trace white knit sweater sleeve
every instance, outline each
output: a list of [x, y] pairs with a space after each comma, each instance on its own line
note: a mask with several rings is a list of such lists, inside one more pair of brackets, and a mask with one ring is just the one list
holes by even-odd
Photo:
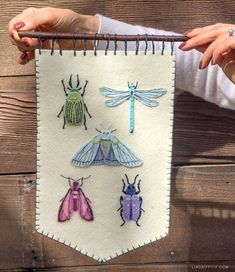
[[[180, 43], [175, 43], [174, 47], [176, 58], [176, 87], [183, 90], [188, 91], [210, 102], [213, 102], [221, 107], [233, 109], [235, 110], [235, 85], [229, 80], [218, 66], [208, 66], [208, 68], [203, 70], [198, 69], [200, 59], [202, 55], [199, 51], [193, 50], [186, 52], [181, 51], [178, 47]], [[148, 28], [137, 25], [133, 25], [108, 18], [98, 14], [97, 15], [100, 19], [100, 24], [99, 33], [122, 34], [156, 34], [163, 35], [178, 34], [173, 32], [168, 32], [163, 30]], [[128, 50], [135, 50], [136, 46], [136, 42], [128, 42]], [[105, 49], [107, 42], [104, 41], [99, 43], [98, 49]], [[156, 42], [155, 44], [156, 50], [160, 50], [162, 46], [162, 42]], [[124, 43], [119, 41], [117, 50], [124, 49]], [[114, 43], [110, 42], [109, 50], [114, 50]], [[141, 42], [140, 49], [145, 49], [145, 42]], [[170, 50], [170, 44], [166, 42], [166, 50]], [[148, 49], [151, 49], [151, 44], [149, 41]]]

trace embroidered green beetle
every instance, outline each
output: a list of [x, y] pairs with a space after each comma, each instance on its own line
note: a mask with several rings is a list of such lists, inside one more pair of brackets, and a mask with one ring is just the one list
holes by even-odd
[[77, 84], [75, 88], [73, 87], [72, 80], [72, 73], [69, 80], [69, 87], [66, 88], [65, 85], [64, 80], [61, 80], [66, 98], [65, 103], [62, 107], [58, 115], [57, 114], [58, 119], [63, 111], [64, 115], [64, 119], [63, 130], [65, 127], [66, 123], [73, 125], [79, 125], [83, 122], [85, 128], [87, 131], [86, 120], [86, 112], [90, 118], [92, 118], [84, 101], [84, 96], [86, 88], [86, 87], [88, 83], [87, 79], [83, 88], [80, 85], [79, 77], [80, 76], [76, 75], [77, 79]]

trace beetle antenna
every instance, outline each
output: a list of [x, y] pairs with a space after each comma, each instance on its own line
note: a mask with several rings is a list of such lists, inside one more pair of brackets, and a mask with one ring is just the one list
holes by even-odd
[[72, 84], [72, 73], [70, 76], [69, 82], [69, 86], [73, 89]]
[[101, 131], [96, 128], [96, 130], [97, 132], [102, 133]]
[[77, 84], [76, 89], [79, 87], [80, 83], [78, 73], [77, 75]]
[[138, 81], [137, 81], [135, 86], [135, 90], [136, 89], [138, 85]]
[[114, 129], [110, 131], [112, 133], [118, 130], [116, 129]]
[[128, 184], [130, 185], [128, 176], [127, 175], [126, 173], [125, 176]]
[[128, 89], [130, 87], [129, 80], [128, 82]]
[[64, 92], [66, 96], [68, 95], [66, 91], [66, 89], [65, 85], [64, 80], [61, 80], [61, 82], [63, 86]]
[[135, 185], [137, 178], [139, 175], [140, 174], [137, 174], [134, 179], [133, 185]]

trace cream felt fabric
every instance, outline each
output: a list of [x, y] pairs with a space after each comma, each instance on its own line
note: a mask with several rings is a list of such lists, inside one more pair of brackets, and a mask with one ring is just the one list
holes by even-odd
[[[51, 57], [51, 50], [42, 50], [41, 55], [36, 51], [37, 98], [38, 128], [37, 157], [38, 161], [37, 178], [37, 204], [36, 225], [39, 232], [68, 245], [85, 254], [99, 261], [105, 261], [168, 235], [169, 223], [170, 178], [172, 143], [173, 106], [174, 86], [174, 69], [175, 65], [174, 56], [164, 51], [164, 55], [140, 52], [137, 57], [131, 50], [126, 57], [124, 52], [118, 51], [116, 57], [110, 50], [106, 57], [104, 51], [98, 51], [96, 57], [92, 51], [87, 51], [85, 56], [79, 51], [75, 57], [73, 51], [63, 51], [62, 57], [57, 50]], [[143, 165], [135, 168], [127, 168], [123, 166], [111, 166], [105, 165], [82, 168], [76, 167], [71, 164], [71, 159], [81, 146], [98, 134], [96, 130], [101, 124], [105, 127], [111, 126], [117, 129], [113, 134], [130, 147], [143, 160]], [[104, 105], [106, 98], [99, 91], [100, 87], [105, 86], [119, 90], [127, 90], [127, 81], [135, 83], [138, 81], [138, 89], [144, 90], [163, 87], [167, 89], [167, 93], [158, 99], [159, 106], [150, 108], [135, 100], [135, 129], [133, 134], [128, 133], [129, 107], [129, 100], [118, 106], [111, 108]], [[78, 126], [67, 125], [63, 130], [63, 113], [59, 119], [57, 115], [65, 101], [65, 96], [61, 82], [63, 78], [67, 84], [71, 74], [78, 74], [82, 87], [88, 79], [84, 100], [92, 116], [91, 120], [87, 115], [87, 132], [82, 124]], [[57, 221], [58, 212], [61, 200], [67, 192], [69, 185], [67, 180], [60, 175], [69, 176], [75, 179], [91, 175], [90, 179], [84, 181], [82, 188], [87, 197], [91, 200], [95, 220], [89, 223], [81, 219], [78, 213], [74, 213], [70, 220], [62, 223]], [[127, 173], [131, 181], [139, 173], [141, 191], [139, 195], [143, 197], [143, 212], [139, 221], [140, 227], [136, 226], [135, 221], [127, 221], [125, 225], [120, 228], [121, 221], [120, 212], [116, 212], [120, 205], [119, 199], [122, 194], [122, 179]]]

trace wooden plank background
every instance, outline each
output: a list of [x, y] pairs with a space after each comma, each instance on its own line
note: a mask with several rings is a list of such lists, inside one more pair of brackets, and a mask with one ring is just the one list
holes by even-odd
[[180, 271], [215, 270], [235, 271], [235, 212], [234, 207], [235, 177], [235, 112], [223, 109], [184, 92], [176, 96], [175, 106], [171, 204], [170, 234], [164, 239], [133, 251], [104, 264], [100, 264], [68, 247], [37, 233], [34, 228], [35, 212], [36, 134], [35, 79], [33, 62], [25, 66], [16, 65], [15, 59], [18, 54], [16, 49], [10, 44], [6, 30], [9, 20], [27, 7], [36, 7], [51, 6], [65, 8], [71, 8], [78, 13], [89, 14], [100, 13], [107, 16], [132, 23], [182, 32], [187, 29], [219, 22], [234, 22], [235, 2], [231, 0], [223, 1], [186, 0], [182, 1], [129, 0], [89, 1], [84, 0], [58, 1], [54, 0], [42, 1], [32, 1], [0, 0], [1, 19], [0, 24], [0, 206], [0, 269], [10, 271], [31, 271], [34, 267], [38, 271], [108, 271], [112, 272], [123, 271]]

